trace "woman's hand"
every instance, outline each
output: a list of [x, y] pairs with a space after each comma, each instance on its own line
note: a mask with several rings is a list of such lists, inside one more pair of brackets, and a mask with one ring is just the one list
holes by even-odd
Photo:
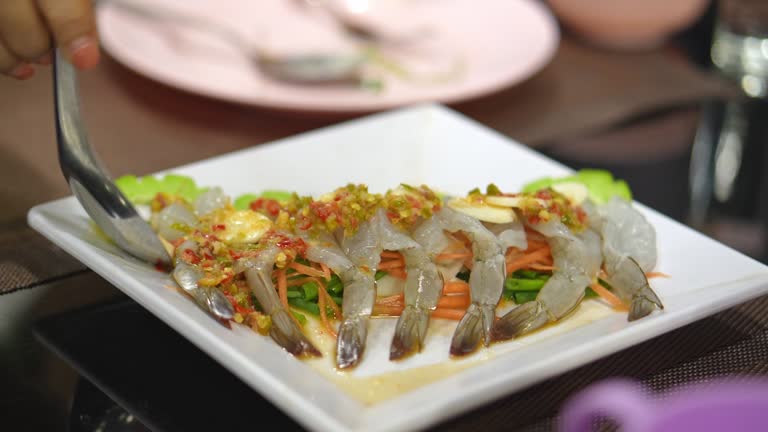
[[51, 55], [52, 43], [59, 47], [72, 64], [81, 69], [89, 69], [99, 62], [99, 48], [92, 0], [0, 0], [0, 72], [18, 79], [26, 79], [34, 75], [33, 64], [46, 65], [51, 64]]

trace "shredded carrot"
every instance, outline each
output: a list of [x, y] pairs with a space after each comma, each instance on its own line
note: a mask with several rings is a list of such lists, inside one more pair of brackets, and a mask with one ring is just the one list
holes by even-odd
[[325, 295], [321, 292], [318, 296], [318, 305], [320, 313], [321, 321], [324, 326], [329, 332], [329, 333], [335, 337], [336, 334], [327, 317], [326, 300]]
[[665, 273], [661, 272], [649, 272], [645, 274], [647, 278], [654, 278], [659, 277], [666, 278], [670, 278], [671, 276]]
[[466, 310], [460, 309], [450, 309], [436, 308], [431, 314], [432, 317], [439, 318], [454, 320], [459, 321], [464, 315]]
[[380, 254], [382, 259], [389, 258], [402, 259], [403, 257], [401, 253], [400, 252], [392, 251], [384, 251]]
[[468, 295], [451, 295], [447, 296], [443, 296], [439, 299], [438, 304], [438, 308], [448, 308], [457, 309], [461, 308], [464, 309], [469, 306], [470, 300]]
[[435, 261], [448, 261], [456, 259], [464, 259], [473, 255], [469, 252], [458, 252], [456, 253], [442, 253], [435, 256]]
[[[443, 308], [439, 307], [432, 311], [431, 316], [435, 318], [440, 318], [454, 320], [459, 320], [465, 315], [465, 310], [461, 309]], [[404, 308], [403, 306], [394, 306], [376, 305], [374, 308], [374, 315], [379, 316], [397, 316], [401, 315]]]
[[552, 265], [544, 264], [533, 263], [528, 266], [530, 268], [534, 270], [545, 271], [552, 271], [556, 269], [557, 268]]
[[323, 263], [320, 263], [319, 266], [323, 273], [323, 279], [327, 280], [328, 282], [331, 278], [331, 272], [329, 267]]
[[282, 269], [275, 272], [277, 280], [278, 293], [282, 304], [286, 307], [288, 307], [287, 288], [287, 280], [285, 271], [286, 270]]
[[288, 278], [287, 281], [287, 286], [289, 287], [300, 286], [306, 283], [311, 282], [315, 280], [315, 278], [311, 277], [300, 277], [298, 278]]
[[407, 278], [407, 274], [405, 270], [402, 268], [395, 268], [387, 270], [386, 270], [389, 275], [394, 277], [398, 279], [404, 280]]
[[444, 284], [443, 290], [443, 294], [448, 294], [469, 293], [469, 283], [459, 280], [454, 281], [449, 281]]
[[402, 303], [404, 300], [404, 293], [399, 293], [401, 294], [397, 294], [390, 296], [379, 298], [376, 301], [377, 304], [388, 305], [386, 304], [391, 304], [399, 302]]
[[613, 307], [620, 310], [628, 310], [627, 306], [614, 294], [610, 291], [597, 282], [593, 282], [590, 286], [590, 288]]
[[546, 248], [542, 248], [532, 252], [526, 254], [512, 261], [507, 263], [507, 274], [511, 274], [513, 272], [524, 268], [528, 265], [544, 259], [549, 256], [551, 256], [551, 251], [548, 247]]
[[287, 267], [293, 269], [302, 274], [309, 276], [324, 278], [326, 274], [322, 271], [306, 265], [304, 265], [294, 261], [290, 263]]
[[378, 270], [385, 270], [392, 269], [401, 268], [405, 267], [405, 263], [404, 260], [400, 259], [391, 259], [393, 260], [389, 260], [381, 262], [378, 267]]
[[532, 239], [528, 239], [528, 247], [526, 251], [532, 251], [546, 247], [549, 247], [548, 243], [544, 241], [540, 241]]
[[404, 308], [404, 306], [400, 305], [385, 305], [375, 304], [373, 310], [373, 314], [381, 316], [381, 315], [388, 316], [397, 316], [401, 315]]

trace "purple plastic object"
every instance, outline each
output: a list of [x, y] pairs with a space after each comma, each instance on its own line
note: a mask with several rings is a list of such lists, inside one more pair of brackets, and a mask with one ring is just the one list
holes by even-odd
[[768, 430], [768, 379], [755, 377], [735, 377], [699, 383], [674, 389], [662, 399], [653, 400], [647, 390], [635, 381], [623, 379], [611, 379], [595, 383], [566, 400], [560, 412], [559, 432], [588, 432], [592, 430], [593, 420], [600, 416], [608, 417], [615, 421], [622, 432], [671, 432], [676, 431], [718, 432], [727, 431], [754, 432]]

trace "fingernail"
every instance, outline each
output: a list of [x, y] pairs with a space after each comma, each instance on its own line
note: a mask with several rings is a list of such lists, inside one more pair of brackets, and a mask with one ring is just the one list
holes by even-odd
[[98, 46], [94, 38], [88, 36], [84, 36], [76, 39], [70, 44], [69, 49], [70, 58], [73, 65], [79, 69], [89, 69], [95, 66], [98, 62], [100, 56]]
[[37, 59], [36, 62], [37, 64], [45, 66], [50, 65], [52, 62], [52, 57], [51, 53], [47, 53]]
[[33, 76], [35, 72], [33, 67], [26, 63], [21, 63], [15, 67], [10, 73], [10, 75], [18, 79], [23, 80], [27, 79]]

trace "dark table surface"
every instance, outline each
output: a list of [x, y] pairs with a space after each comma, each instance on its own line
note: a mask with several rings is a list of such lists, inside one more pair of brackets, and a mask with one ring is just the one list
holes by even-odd
[[[50, 74], [44, 70], [29, 82], [0, 81], [0, 216], [0, 292], [12, 292], [0, 298], [0, 426], [3, 430], [86, 431], [148, 430], [178, 431], [258, 426], [266, 417], [286, 430], [300, 429], [297, 424], [159, 320], [27, 227], [24, 219], [30, 206], [70, 194], [59, 170], [54, 149]], [[678, 40], [650, 52], [614, 53], [591, 47], [566, 34], [552, 63], [527, 81], [487, 97], [454, 105], [455, 109], [574, 168], [587, 167], [607, 168], [630, 183], [638, 200], [681, 222], [692, 224], [689, 180], [692, 151], [705, 116], [718, 116], [727, 101], [740, 101], [731, 84], [712, 77], [697, 52]], [[97, 70], [82, 75], [81, 85], [84, 113], [92, 141], [114, 175], [149, 173], [306, 131], [355, 117], [320, 117], [231, 104], [168, 88], [122, 67], [107, 56]], [[530, 388], [437, 426], [433, 430], [551, 430], [560, 403], [575, 391], [604, 377], [631, 376], [659, 390], [690, 381], [726, 374], [768, 374], [768, 299], [761, 298], [685, 327]], [[739, 177], [741, 194], [724, 203], [711, 202], [705, 219], [694, 227], [765, 262], [765, 175], [761, 175], [767, 151], [752, 145], [747, 172]], [[751, 118], [765, 118], [765, 103], [753, 101], [747, 105]], [[752, 136], [766, 136], [756, 120]], [[185, 361], [169, 361], [170, 354]]]

